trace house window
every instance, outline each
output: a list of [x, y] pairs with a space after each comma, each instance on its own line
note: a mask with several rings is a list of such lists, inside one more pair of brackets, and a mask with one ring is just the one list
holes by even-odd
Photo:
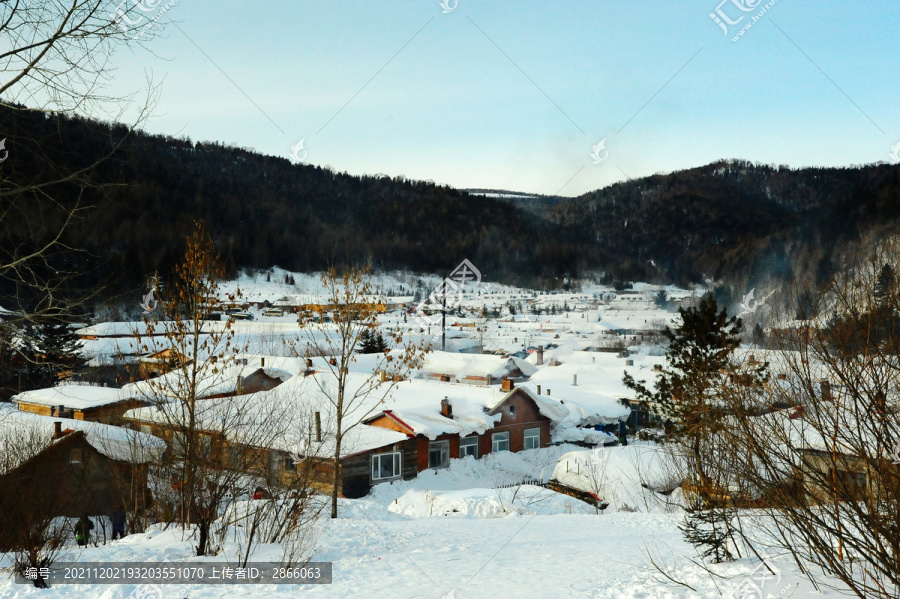
[[541, 428], [530, 428], [524, 430], [524, 449], [535, 449], [540, 447], [540, 436]]
[[460, 458], [464, 458], [468, 456], [478, 459], [478, 437], [475, 436], [460, 439]]
[[508, 408], [509, 416], [514, 419], [515, 417], [515, 406], [511, 405]]
[[450, 453], [449, 450], [449, 441], [433, 441], [429, 443], [429, 468], [444, 468], [449, 466]]
[[386, 480], [400, 477], [402, 473], [401, 468], [401, 456], [400, 452], [393, 452], [391, 453], [378, 454], [372, 456], [372, 479], [376, 481]]
[[83, 452], [83, 448], [72, 448], [69, 452], [69, 460], [70, 464], [77, 465], [81, 465], [83, 461], [84, 457]]
[[505, 432], [501, 432], [492, 434], [492, 452], [505, 451], [509, 451], [509, 431]]

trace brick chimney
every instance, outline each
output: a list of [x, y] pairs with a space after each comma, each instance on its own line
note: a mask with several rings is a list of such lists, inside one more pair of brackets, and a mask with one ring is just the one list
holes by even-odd
[[502, 382], [501, 389], [504, 391], [512, 391], [514, 388], [514, 381], [511, 379], [503, 379]]
[[536, 365], [543, 365], [543, 353], [544, 349], [542, 345], [539, 345], [536, 352], [537, 354]]
[[441, 415], [447, 418], [452, 418], [452, 407], [446, 395], [445, 398], [441, 400]]
[[62, 436], [62, 422], [58, 421], [54, 422], [54, 430], [53, 439], [56, 439]]

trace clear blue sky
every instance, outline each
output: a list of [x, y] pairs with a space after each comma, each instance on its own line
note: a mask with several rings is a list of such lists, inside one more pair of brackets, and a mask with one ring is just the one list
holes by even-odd
[[[774, 164], [836, 166], [886, 161], [900, 138], [900, 5], [892, 2], [778, 0], [736, 43], [730, 38], [767, 4], [760, 0], [727, 0], [720, 10], [731, 19], [745, 18], [726, 35], [710, 17], [719, 0], [502, 2], [459, 0], [454, 10], [444, 14], [438, 0], [255, 2], [182, 0], [165, 15], [175, 21], [151, 47], [160, 58], [141, 52], [118, 54], [115, 87], [121, 91], [139, 88], [148, 70], [164, 81], [161, 98], [147, 131], [254, 147], [258, 152], [289, 157], [291, 146], [304, 139], [307, 162], [357, 174], [401, 175], [461, 187], [503, 188], [549, 194], [576, 195], [620, 180], [706, 164], [720, 158], [739, 158]], [[604, 162], [593, 164], [591, 148], [605, 137], [608, 154], [597, 152]], [[755, 9], [744, 13], [735, 5], [742, 2]]]

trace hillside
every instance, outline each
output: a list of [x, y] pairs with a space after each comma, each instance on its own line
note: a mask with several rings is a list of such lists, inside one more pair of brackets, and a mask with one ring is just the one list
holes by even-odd
[[[493, 190], [463, 190], [400, 178], [351, 175], [221, 145], [140, 133], [127, 136], [125, 128], [86, 120], [4, 110], [0, 120], [11, 156], [1, 167], [6, 181], [39, 181], [55, 169], [79, 167], [124, 139], [121, 149], [87, 176], [92, 186], [61, 185], [50, 189], [54, 200], [70, 206], [82, 192], [80, 218], [65, 234], [68, 247], [87, 249], [86, 253], [59, 252], [46, 268], [77, 270], [84, 288], [103, 281], [110, 295], [140, 288], [154, 272], [168, 272], [194, 219], [203, 218], [210, 226], [234, 276], [240, 268], [266, 268], [275, 265], [295, 271], [315, 271], [333, 263], [370, 261], [375, 269], [403, 269], [419, 272], [441, 272], [468, 258], [480, 268], [486, 279], [541, 288], [562, 286], [567, 279], [590, 273], [605, 273], [604, 280], [642, 280], [685, 284], [713, 277], [729, 286], [792, 275], [797, 264], [821, 277], [829, 272], [831, 256], [875, 227], [892, 227], [900, 216], [900, 166], [882, 165], [837, 169], [792, 169], [731, 161], [621, 183], [572, 199]], [[36, 245], [40, 241], [25, 236], [16, 218], [0, 220], [3, 247]], [[28, 198], [15, 198], [38, 217], [52, 221], [60, 217], [27, 207]], [[0, 288], [0, 305], [16, 305], [8, 299], [15, 289]]]
[[702, 167], [620, 183], [559, 203], [549, 209], [549, 219], [574, 233], [581, 243], [625, 258], [622, 262], [608, 266], [617, 278], [645, 280], [661, 279], [682, 283], [710, 278], [729, 283], [785, 278], [798, 271], [813, 274], [820, 280], [832, 270], [832, 259], [869, 232], [894, 229], [900, 216], [900, 165], [879, 165], [834, 169], [816, 168], [796, 169], [753, 164], [743, 161], [722, 161]]

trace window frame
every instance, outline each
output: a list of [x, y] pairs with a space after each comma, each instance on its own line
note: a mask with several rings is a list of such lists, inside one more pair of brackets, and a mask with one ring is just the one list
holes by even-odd
[[[492, 443], [492, 452], [506, 451], [510, 451], [510, 431], [504, 431], [492, 433], [491, 439]], [[501, 443], [505, 442], [506, 447], [503, 449], [497, 448]]]
[[[428, 469], [441, 469], [449, 467], [450, 463], [450, 448], [449, 440], [442, 440], [438, 441], [429, 441], [428, 450]], [[437, 465], [432, 464], [432, 451], [440, 451], [441, 455], [441, 464]]]
[[[460, 438], [459, 453], [460, 459], [471, 456], [478, 460], [479, 454], [479, 439], [478, 435], [471, 435], [473, 436]], [[467, 448], [474, 448], [473, 452], [463, 452]]]
[[[524, 430], [523, 437], [523, 449], [537, 449], [541, 447], [541, 427], [525, 428]], [[536, 445], [529, 447], [529, 439], [536, 439]], [[537, 433], [535, 434], [528, 434], [530, 433]]]
[[[370, 477], [373, 482], [382, 482], [402, 478], [402, 452], [398, 451], [391, 451], [372, 455], [370, 461]], [[389, 477], [384, 477], [376, 476], [376, 473], [381, 473], [381, 462], [389, 456], [391, 456], [393, 475]], [[375, 466], [377, 460], [379, 468], [376, 470]]]

